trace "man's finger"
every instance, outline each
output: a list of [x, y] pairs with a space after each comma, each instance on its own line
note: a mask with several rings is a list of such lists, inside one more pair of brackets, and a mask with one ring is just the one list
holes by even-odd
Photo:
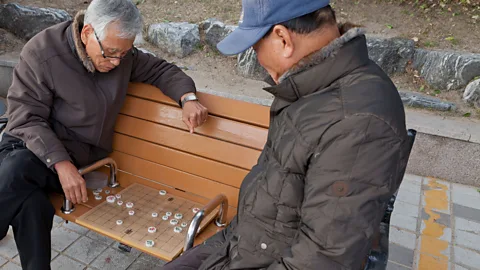
[[85, 203], [86, 203], [88, 199], [88, 194], [87, 192], [85, 180], [81, 179], [83, 180], [82, 186], [81, 184], [81, 188], [82, 202]]
[[189, 118], [190, 122], [191, 123], [193, 127], [197, 127], [197, 121], [198, 117], [196, 113], [191, 113]]
[[76, 202], [77, 205], [79, 203], [82, 202], [82, 197], [81, 188], [78, 184], [74, 189], [75, 196]]
[[69, 190], [68, 189], [64, 189], [64, 192], [66, 200], [67, 200], [73, 203], [72, 200], [72, 198]]
[[184, 118], [183, 120], [185, 124], [186, 124], [188, 128], [190, 133], [193, 133], [193, 127], [188, 118]]
[[200, 111], [197, 115], [196, 119], [197, 123], [197, 127], [202, 125], [203, 123], [203, 119], [204, 119], [201, 112]]

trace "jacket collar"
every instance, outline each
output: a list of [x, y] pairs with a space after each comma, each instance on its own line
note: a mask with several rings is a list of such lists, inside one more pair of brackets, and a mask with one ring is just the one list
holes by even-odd
[[67, 38], [71, 49], [75, 56], [81, 61], [83, 65], [90, 73], [94, 73], [96, 69], [86, 51], [80, 35], [83, 24], [85, 13], [85, 11], [79, 11], [76, 15], [72, 24], [68, 27], [67, 32]]
[[273, 86], [264, 88], [267, 91], [272, 94], [278, 99], [277, 103], [281, 103], [287, 105], [294, 102], [302, 97], [323, 89], [327, 87], [337, 80], [359, 67], [368, 64], [369, 60], [364, 29], [352, 27], [347, 25], [339, 25], [342, 35], [323, 48], [302, 59], [301, 61], [280, 77], [278, 86], [276, 85], [271, 77], [266, 78], [266, 82]]

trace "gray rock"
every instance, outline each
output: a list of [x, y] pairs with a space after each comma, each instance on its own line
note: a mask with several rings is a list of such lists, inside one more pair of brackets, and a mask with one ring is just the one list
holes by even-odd
[[208, 20], [202, 23], [200, 27], [204, 31], [205, 37], [205, 42], [211, 47], [216, 49], [216, 45], [222, 40], [229, 34], [234, 31], [237, 27], [238, 26], [230, 25], [226, 25], [222, 22], [214, 19], [208, 19]]
[[475, 77], [480, 75], [480, 54], [462, 54], [454, 52], [440, 51], [432, 51], [421, 49], [417, 49], [414, 57], [413, 66], [426, 81], [432, 87], [443, 90], [453, 90], [463, 88]]
[[367, 37], [367, 45], [369, 53], [369, 57], [381, 67], [386, 73], [391, 75], [397, 73], [404, 73], [407, 65], [414, 57], [414, 48], [415, 44], [413, 40], [404, 39], [398, 38], [393, 38], [389, 39], [373, 37]]
[[404, 104], [411, 107], [424, 108], [436, 110], [441, 111], [446, 111], [455, 110], [456, 108], [455, 104], [450, 102], [443, 101], [440, 99], [427, 96], [421, 95], [417, 93], [398, 91]]
[[28, 40], [43, 30], [49, 27], [62, 22], [67, 21], [72, 19], [70, 15], [64, 10], [49, 8], [41, 8], [27, 7], [12, 3], [0, 5], [0, 28], [6, 29], [8, 31], [23, 39]]
[[237, 60], [237, 72], [242, 76], [248, 78], [259, 80], [263, 80], [268, 74], [266, 70], [260, 65], [258, 61], [257, 56], [252, 47], [245, 52], [238, 55]]
[[476, 106], [476, 107], [480, 108], [480, 79], [477, 79], [467, 85], [463, 97], [464, 100], [469, 103]]
[[143, 34], [141, 33], [137, 35], [134, 41], [134, 45], [137, 46], [139, 46], [145, 44], [145, 39], [144, 41]]
[[148, 38], [150, 42], [169, 53], [181, 58], [189, 55], [197, 48], [200, 43], [199, 29], [198, 25], [183, 22], [181, 23], [163, 23], [150, 25], [148, 32]]

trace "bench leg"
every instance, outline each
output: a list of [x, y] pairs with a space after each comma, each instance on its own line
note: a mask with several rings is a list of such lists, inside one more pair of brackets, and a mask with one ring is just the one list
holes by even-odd
[[65, 198], [64, 199], [63, 204], [61, 208], [62, 213], [67, 214], [72, 214], [70, 213], [74, 212], [75, 208], [74, 204]]

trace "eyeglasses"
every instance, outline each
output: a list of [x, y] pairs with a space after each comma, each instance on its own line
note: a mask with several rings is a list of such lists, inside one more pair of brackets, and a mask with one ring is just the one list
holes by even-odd
[[95, 30], [94, 29], [94, 34], [100, 47], [102, 55], [104, 59], [117, 59], [121, 61], [122, 60], [129, 54], [127, 53], [133, 50], [131, 49], [125, 53], [125, 55], [119, 57], [117, 56], [107, 56], [106, 57], [105, 52], [99, 38], [98, 37]]

